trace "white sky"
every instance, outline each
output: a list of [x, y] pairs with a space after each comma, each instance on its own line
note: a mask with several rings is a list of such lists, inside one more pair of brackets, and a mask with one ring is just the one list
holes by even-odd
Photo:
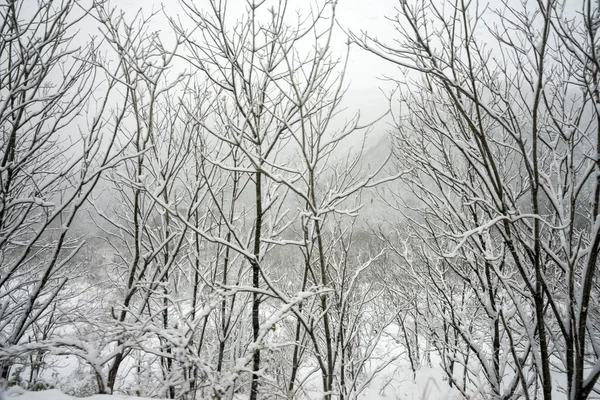
[[[379, 79], [384, 75], [392, 76], [398, 74], [397, 67], [385, 62], [353, 45], [350, 55], [346, 77], [348, 89], [345, 99], [349, 117], [360, 109], [362, 123], [367, 122], [380, 116], [388, 109], [389, 105], [381, 90], [388, 93], [394, 85]], [[337, 19], [341, 28], [355, 32], [366, 31], [371, 35], [383, 38], [392, 38], [396, 36], [393, 22], [386, 19], [385, 15], [394, 15], [397, 0], [340, 0], [337, 9]], [[159, 11], [163, 8], [167, 14], [173, 17], [182, 15], [181, 6], [177, 0], [125, 0], [121, 1], [110, 1], [109, 6], [121, 9], [132, 18], [140, 8], [145, 16], [154, 11]], [[166, 17], [160, 12], [153, 19], [149, 30], [159, 30], [163, 41], [167, 43], [173, 40]], [[339, 28], [332, 44], [333, 54], [346, 55], [346, 37]], [[322, 4], [322, 0], [289, 0], [288, 10], [296, 9], [305, 14], [308, 10], [309, 4]], [[232, 15], [244, 13], [246, 0], [228, 0], [228, 10]], [[377, 142], [387, 128], [384, 120], [375, 127], [372, 140], [368, 140], [371, 145]], [[99, 35], [98, 27], [93, 24], [80, 25], [80, 33], [84, 35]], [[196, 0], [195, 4], [206, 4], [206, 0]]]
[[[345, 99], [349, 116], [360, 109], [362, 118], [362, 123], [380, 116], [389, 106], [382, 92], [389, 93], [394, 85], [381, 79], [382, 76], [393, 76], [400, 77], [400, 72], [397, 67], [355, 47], [351, 50], [346, 79], [349, 88]], [[358, 33], [365, 31], [372, 37], [378, 37], [387, 43], [391, 43], [400, 36], [393, 21], [387, 20], [386, 16], [392, 17], [398, 13], [394, 10], [399, 0], [339, 0], [337, 10], [337, 21], [343, 29]], [[110, 5], [124, 10], [131, 18], [140, 8], [146, 16], [162, 8], [171, 17], [183, 16], [179, 0], [123, 0], [121, 1], [110, 1]], [[160, 30], [162, 39], [167, 43], [172, 40], [171, 29], [165, 16], [160, 11], [153, 20], [149, 30]], [[289, 12], [296, 8], [306, 15], [310, 4], [322, 4], [323, 0], [289, 0], [288, 6]], [[246, 0], [228, 0], [228, 11], [232, 15], [245, 13]], [[341, 56], [345, 53], [345, 35], [339, 30], [332, 45], [333, 51]], [[376, 126], [373, 140], [368, 141], [372, 144], [378, 141], [386, 129], [386, 124], [384, 120]], [[582, 0], [565, 0], [567, 10], [571, 12], [581, 9]], [[489, 0], [488, 17], [492, 15], [491, 9], [504, 7], [499, 1]], [[81, 32], [89, 35], [97, 32], [97, 28], [92, 25], [84, 25]], [[522, 8], [521, 0], [506, 0], [509, 4], [514, 3], [517, 8]], [[207, 0], [188, 0], [199, 5], [207, 4]], [[483, 23], [478, 26], [484, 33], [487, 29]], [[480, 0], [481, 8], [488, 0]]]

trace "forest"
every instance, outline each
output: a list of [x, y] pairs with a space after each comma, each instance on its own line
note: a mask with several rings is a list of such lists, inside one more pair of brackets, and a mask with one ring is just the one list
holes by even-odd
[[[389, 34], [378, 36], [365, 27], [344, 27], [338, 16], [351, 1], [323, 0], [178, 0], [150, 8], [141, 3], [94, 0], [4, 0], [0, 2], [0, 385], [12, 399], [18, 389], [83, 397], [100, 394], [160, 399], [299, 400], [409, 399], [405, 389], [429, 372], [435, 377], [414, 392], [414, 399], [600, 399], [600, 0], [393, 0], [393, 12], [381, 16]], [[348, 73], [356, 58], [375, 60], [387, 69], [360, 71], [381, 78], [382, 108], [373, 116], [360, 111], [369, 104], [352, 90], [361, 79]]]

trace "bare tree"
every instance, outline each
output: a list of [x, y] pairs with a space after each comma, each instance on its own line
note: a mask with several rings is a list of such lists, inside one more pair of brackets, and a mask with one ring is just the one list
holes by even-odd
[[[197, 27], [200, 40], [180, 27], [181, 35], [187, 39], [190, 55], [187, 59], [212, 82], [218, 97], [216, 120], [208, 120], [202, 124], [215, 138], [233, 149], [223, 161], [206, 154], [206, 160], [223, 168], [233, 174], [243, 174], [254, 188], [253, 199], [252, 237], [247, 241], [245, 234], [231, 224], [232, 212], [221, 211], [229, 229], [225, 243], [229, 248], [242, 253], [251, 267], [252, 303], [251, 311], [253, 342], [256, 343], [261, 333], [260, 308], [261, 300], [261, 277], [266, 278], [261, 264], [269, 247], [274, 246], [263, 240], [273, 232], [263, 231], [265, 222], [269, 222], [271, 229], [280, 230], [287, 224], [278, 219], [277, 213], [289, 189], [266, 173], [270, 170], [288, 175], [285, 164], [278, 163], [283, 142], [289, 140], [291, 128], [299, 123], [298, 107], [289, 96], [289, 85], [299, 67], [287, 64], [289, 55], [304, 36], [310, 34], [317, 20], [311, 21], [305, 26], [291, 26], [285, 21], [287, 4], [283, 2], [268, 8], [269, 4], [249, 2], [246, 6], [249, 16], [231, 27], [228, 22], [226, 2], [211, 1], [206, 12], [190, 4], [185, 4], [188, 15]], [[257, 399], [260, 365], [260, 351], [258, 347], [252, 353], [251, 399]], [[225, 269], [222, 278], [226, 282]]]
[[[116, 84], [109, 76], [106, 80], [89, 60], [94, 60], [97, 53], [93, 40], [79, 47], [72, 41], [78, 25], [89, 10], [79, 8], [75, 1], [64, 0], [59, 2], [43, 1], [30, 8], [21, 1], [11, 1], [1, 6], [0, 71], [1, 82], [0, 123], [2, 133], [0, 151], [1, 164], [0, 227], [0, 345], [4, 350], [19, 344], [31, 333], [34, 326], [44, 329], [44, 324], [52, 324], [55, 307], [62, 301], [61, 293], [78, 274], [70, 261], [86, 242], [68, 235], [77, 214], [96, 185], [102, 172], [119, 162], [112, 150], [123, 110], [119, 108], [111, 113], [108, 105]], [[2, 379], [9, 379], [11, 362], [4, 357], [0, 362]], [[93, 91], [101, 100], [92, 96]]]
[[[151, 19], [156, 15], [144, 16], [139, 12], [129, 22], [124, 14], [116, 9], [98, 6], [96, 12], [105, 40], [119, 61], [120, 68], [115, 77], [123, 86], [127, 104], [131, 111], [120, 130], [120, 142], [123, 152], [130, 155], [130, 160], [111, 172], [111, 195], [117, 201], [102, 205], [102, 199], [94, 203], [96, 213], [103, 221], [102, 226], [108, 243], [114, 251], [115, 281], [124, 283], [118, 306], [111, 309], [114, 326], [120, 333], [108, 375], [107, 388], [113, 392], [121, 364], [131, 354], [152, 354], [158, 358], [166, 396], [174, 399], [176, 395], [173, 348], [168, 335], [174, 335], [171, 331], [178, 324], [179, 316], [175, 317], [180, 294], [174, 283], [178, 281], [188, 260], [184, 252], [188, 243], [187, 228], [162, 209], [164, 204], [176, 209], [192, 202], [182, 187], [190, 158], [200, 139], [195, 133], [193, 124], [187, 123], [183, 99], [191, 82], [181, 73], [173, 77], [171, 63], [177, 48], [167, 49], [156, 32], [149, 30]], [[158, 337], [159, 349], [137, 343], [149, 335]], [[174, 94], [176, 89], [184, 94], [178, 98]]]
[[[323, 1], [304, 15], [293, 12], [287, 1], [245, 2], [246, 15], [234, 22], [230, 2], [211, 0], [202, 8], [183, 3], [189, 22], [171, 20], [175, 42], [170, 49], [150, 24], [160, 15], [128, 14], [101, 2], [86, 10], [66, 1], [42, 3], [28, 22], [18, 2], [9, 3], [3, 25], [2, 69], [3, 121], [2, 207], [0, 211], [0, 331], [3, 377], [10, 375], [9, 362], [29, 356], [32, 366], [45, 358], [72, 355], [93, 374], [99, 392], [193, 399], [198, 396], [230, 399], [240, 392], [249, 392], [251, 400], [270, 395], [299, 398], [311, 380], [320, 380], [325, 398], [355, 399], [396, 356], [377, 356], [377, 346], [398, 314], [392, 309], [381, 310], [379, 299], [385, 288], [370, 272], [385, 256], [384, 246], [368, 244], [358, 227], [362, 192], [399, 176], [382, 177], [385, 162], [364, 172], [362, 158], [371, 123], [362, 123], [358, 114], [345, 117], [343, 105], [347, 56], [337, 57], [331, 48], [336, 29], [336, 2]], [[91, 260], [74, 256], [84, 239], [66, 235], [76, 213], [89, 199], [90, 213], [109, 260], [90, 251]], [[92, 262], [98, 267], [88, 275], [86, 291], [76, 297], [91, 301], [74, 316], [62, 319], [76, 302], [61, 295], [80, 266]], [[81, 20], [98, 25], [102, 36], [84, 49], [74, 49], [69, 34]], [[347, 152], [352, 135], [362, 135], [363, 141]], [[80, 137], [70, 133], [79, 126]]]
[[[477, 389], [495, 398], [534, 397], [539, 386], [545, 400], [552, 398], [552, 373], [564, 373], [568, 386], [563, 389], [570, 399], [586, 398], [593, 391], [600, 372], [597, 325], [592, 311], [597, 298], [597, 264], [600, 245], [598, 180], [600, 176], [598, 152], [600, 140], [597, 82], [598, 4], [583, 0], [575, 13], [571, 3], [550, 0], [520, 5], [508, 2], [482, 8], [477, 2], [399, 1], [395, 21], [401, 36], [398, 47], [364, 36], [353, 36], [362, 47], [409, 71], [410, 89], [399, 90], [401, 109], [396, 113], [397, 129], [395, 135], [400, 164], [415, 167], [407, 182], [413, 194], [403, 199], [407, 208], [418, 208], [423, 214], [412, 218], [417, 236], [424, 244], [421, 262], [445, 309], [444, 316], [473, 355], [464, 366], [474, 377], [481, 368], [489, 386]], [[472, 298], [469, 315], [457, 306], [461, 301], [453, 293], [465, 283], [462, 295]], [[514, 369], [514, 378], [506, 377], [505, 369]], [[483, 31], [491, 41], [477, 35]], [[532, 381], [530, 369], [536, 372]]]
[[[335, 25], [335, 4], [328, 2], [315, 6], [314, 11], [305, 18], [291, 18], [288, 2], [246, 2], [246, 15], [232, 25], [226, 1], [211, 1], [205, 10], [184, 4], [195, 29], [185, 29], [188, 24], [173, 22], [188, 45], [187, 60], [212, 82], [216, 99], [215, 116], [200, 122], [222, 149], [231, 149], [221, 154], [207, 145], [206, 162], [238, 176], [242, 187], [253, 187], [252, 202], [253, 218], [247, 215], [234, 225], [231, 212], [221, 207], [220, 212], [229, 232], [222, 242], [229, 250], [244, 256], [251, 268], [253, 346], [257, 346], [257, 339], [265, 327], [260, 318], [279, 303], [289, 304], [289, 296], [296, 292], [305, 293], [320, 289], [339, 290], [342, 318], [348, 309], [344, 283], [331, 281], [333, 272], [327, 251], [340, 243], [335, 234], [328, 243], [324, 233], [327, 215], [355, 216], [360, 206], [349, 200], [363, 189], [377, 185], [379, 168], [366, 175], [359, 171], [360, 153], [335, 166], [332, 154], [351, 133], [366, 129], [369, 125], [360, 127], [358, 115], [345, 121], [339, 116], [344, 88], [344, 60], [333, 57], [330, 48]], [[331, 398], [343, 356], [336, 347], [344, 341], [332, 319], [332, 302], [329, 292], [323, 292], [318, 298], [291, 308], [298, 320], [293, 334], [297, 342], [293, 348], [290, 375], [286, 385], [288, 396], [294, 396], [302, 356], [309, 354], [303, 348], [309, 342], [312, 347], [311, 355], [317, 358], [326, 398]], [[300, 273], [291, 294], [274, 283], [280, 273], [272, 270], [273, 258], [266, 256], [281, 246], [297, 250], [301, 258], [294, 258], [303, 268], [291, 270]], [[253, 352], [250, 397], [255, 400], [259, 392], [258, 380], [261, 367], [261, 353], [258, 346]], [[252, 237], [248, 237], [242, 224], [252, 225]], [[298, 204], [300, 210], [292, 213], [288, 207]], [[226, 283], [225, 265], [221, 272]], [[270, 297], [279, 301], [264, 303]], [[249, 188], [244, 191], [250, 197]]]

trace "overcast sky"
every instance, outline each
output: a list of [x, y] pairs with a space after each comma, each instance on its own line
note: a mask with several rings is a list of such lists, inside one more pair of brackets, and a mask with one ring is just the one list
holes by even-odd
[[[351, 50], [346, 79], [348, 90], [345, 100], [348, 108], [348, 115], [360, 110], [364, 122], [377, 117], [387, 110], [389, 106], [383, 93], [389, 93], [394, 86], [391, 82], [382, 81], [382, 76], [390, 76], [401, 77], [397, 67], [374, 56], [355, 46]], [[396, 15], [397, 0], [340, 0], [337, 9], [337, 20], [341, 28], [358, 33], [365, 31], [372, 37], [378, 37], [387, 43], [392, 43], [399, 35], [393, 22], [386, 18]], [[183, 16], [180, 3], [176, 0], [125, 0], [110, 2], [111, 6], [121, 8], [131, 17], [141, 8], [146, 16], [153, 11], [159, 11], [152, 21], [150, 30], [158, 30], [163, 41], [167, 43], [173, 38], [166, 16], [160, 10], [172, 17]], [[246, 12], [246, 0], [228, 0], [228, 10], [233, 19]], [[310, 4], [322, 4], [322, 1], [306, 0], [289, 0], [288, 9], [297, 9], [304, 14], [308, 12]], [[340, 28], [332, 45], [333, 52], [341, 56], [345, 54], [346, 37]], [[582, 0], [566, 0], [567, 11], [574, 12], [580, 9]], [[82, 33], [97, 34], [97, 27], [86, 23], [82, 28]], [[492, 1], [486, 18], [494, 18], [492, 9], [502, 7], [499, 2]], [[385, 121], [377, 125], [375, 134], [379, 139], [386, 129]], [[479, 40], [483, 40], [481, 35], [488, 35], [485, 24], [479, 24]], [[207, 0], [188, 0], [200, 6], [207, 3]], [[514, 2], [517, 9], [522, 7], [520, 0], [508, 0], [508, 3]], [[480, 4], [480, 10], [487, 1], [482, 0]], [[371, 144], [379, 140], [372, 140]]]
[[[381, 80], [382, 75], [395, 76], [398, 72], [396, 67], [386, 62], [384, 62], [354, 45], [351, 50], [346, 77], [348, 91], [345, 100], [349, 116], [360, 109], [362, 122], [366, 122], [380, 116], [389, 106], [382, 91], [388, 93], [392, 88], [393, 84]], [[372, 36], [391, 39], [396, 35], [393, 22], [384, 17], [394, 15], [397, 0], [344, 0], [339, 2], [337, 9], [337, 22], [342, 29], [357, 32], [366, 31]], [[162, 10], [171, 17], [183, 16], [180, 3], [176, 0], [124, 0], [108, 2], [110, 6], [122, 9], [128, 16], [132, 17], [140, 8], [145, 15]], [[153, 17], [150, 29], [160, 31], [161, 40], [168, 43], [173, 40], [171, 29], [163, 12], [159, 12]], [[332, 44], [332, 51], [344, 57], [346, 50], [346, 36], [339, 28]], [[228, 12], [232, 15], [245, 13], [246, 0], [228, 0]], [[310, 2], [314, 5], [316, 1], [298, 0], [289, 0], [289, 6], [303, 13], [308, 13]], [[80, 26], [81, 34], [90, 35], [98, 35], [98, 27], [87, 23]], [[386, 122], [381, 122], [376, 126], [372, 144], [379, 140], [386, 128]], [[196, 0], [195, 4], [206, 4], [206, 0]]]

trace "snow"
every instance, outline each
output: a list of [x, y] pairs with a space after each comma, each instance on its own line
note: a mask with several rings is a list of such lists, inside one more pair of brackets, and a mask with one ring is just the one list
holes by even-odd
[[[453, 400], [461, 398], [457, 390], [450, 389], [441, 369], [422, 367], [417, 373], [415, 381], [412, 377], [412, 372], [407, 369], [399, 369], [390, 374], [383, 373], [374, 380], [371, 385], [356, 397], [357, 399], [372, 400], [386, 400], [390, 399], [407, 400]], [[80, 398], [67, 395], [56, 389], [32, 392], [16, 387], [11, 387], [6, 391], [5, 399], [0, 396], [0, 400], [79, 400]], [[94, 395], [83, 399], [90, 400], [150, 400], [152, 399], [122, 395]], [[322, 398], [322, 393], [316, 392], [309, 392], [305, 398], [315, 400]]]
[[[23, 389], [16, 387], [10, 387], [6, 393], [6, 400], [74, 400], [79, 398], [67, 395], [56, 389], [45, 390], [32, 392], [23, 390]], [[151, 400], [151, 399], [132, 396], [108, 395], [93, 395], [84, 399], [91, 400]], [[3, 399], [0, 394], [0, 400], [4, 400]]]
[[[74, 397], [64, 393], [57, 389], [43, 390], [35, 392], [29, 392], [18, 387], [10, 387], [6, 393], [6, 400], [72, 400], [79, 399], [79, 397]], [[126, 396], [114, 396], [107, 394], [97, 394], [92, 396], [83, 398], [90, 400], [152, 400], [144, 397]]]
[[435, 368], [421, 367], [416, 375], [416, 379], [412, 380], [412, 372], [408, 370], [399, 370], [390, 376], [384, 374], [376, 378], [369, 387], [359, 395], [358, 399], [373, 400], [395, 399], [404, 400], [453, 400], [462, 398], [457, 390], [450, 388], [447, 382], [444, 378], [444, 372], [439, 368]]

